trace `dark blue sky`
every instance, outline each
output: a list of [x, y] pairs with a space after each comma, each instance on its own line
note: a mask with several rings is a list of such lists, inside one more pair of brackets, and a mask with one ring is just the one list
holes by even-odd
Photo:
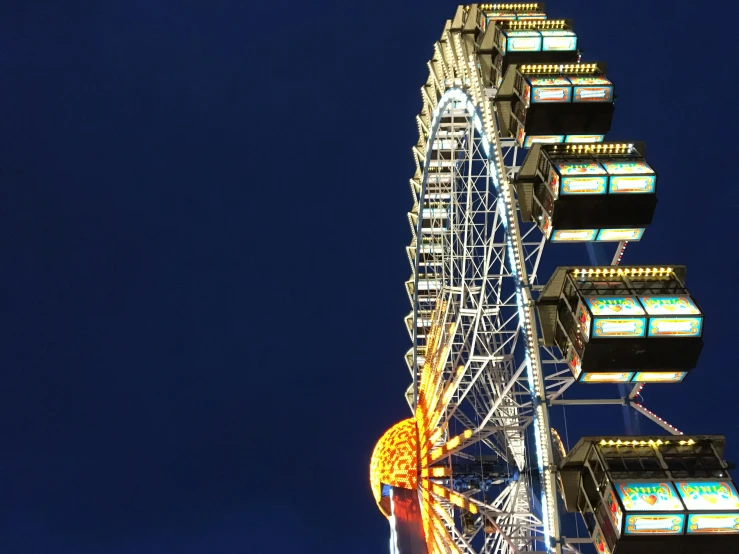
[[[2, 314], [0, 405], [0, 552], [11, 554], [229, 554], [283, 552], [374, 554], [387, 551], [387, 525], [372, 503], [367, 482], [368, 458], [377, 436], [408, 412], [402, 395], [410, 379], [402, 357], [410, 344], [401, 319], [407, 312], [408, 185], [425, 62], [456, 2], [376, 2], [260, 3], [215, 1], [39, 2], [27, 0], [0, 4], [0, 223]], [[607, 60], [619, 96], [611, 138], [645, 140], [650, 162], [660, 173], [660, 200], [655, 221], [642, 242], [627, 251], [625, 263], [687, 263], [688, 285], [707, 314], [704, 354], [700, 366], [683, 385], [647, 388], [646, 405], [688, 432], [728, 434], [730, 456], [739, 461], [739, 430], [736, 423], [736, 293], [731, 290], [738, 237], [734, 105], [736, 34], [732, 27], [695, 27], [698, 19], [714, 16], [713, 5], [628, 0], [609, 4], [563, 0], [549, 3], [549, 15], [574, 18], [585, 61]], [[569, 437], [621, 428], [619, 410], [570, 418]], [[547, 253], [551, 263], [571, 261], [553, 248]], [[736, 6], [727, 7], [717, 20], [736, 19]]]

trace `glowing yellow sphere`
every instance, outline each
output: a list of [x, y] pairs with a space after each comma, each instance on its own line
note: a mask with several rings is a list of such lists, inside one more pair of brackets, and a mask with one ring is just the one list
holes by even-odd
[[378, 441], [372, 455], [370, 465], [370, 483], [373, 495], [381, 511], [387, 516], [389, 515], [381, 504], [381, 492], [383, 484], [409, 489], [417, 488], [418, 471], [417, 448], [417, 429], [415, 419], [409, 418], [398, 423], [389, 429]]

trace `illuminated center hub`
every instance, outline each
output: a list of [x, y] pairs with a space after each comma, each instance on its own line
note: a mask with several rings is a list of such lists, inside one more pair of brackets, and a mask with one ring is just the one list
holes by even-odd
[[372, 455], [370, 465], [370, 483], [373, 495], [380, 509], [386, 517], [390, 517], [389, 496], [389, 487], [397, 487], [414, 490], [417, 488], [418, 473], [417, 446], [417, 429], [415, 419], [409, 418], [398, 423], [389, 429], [378, 441]]

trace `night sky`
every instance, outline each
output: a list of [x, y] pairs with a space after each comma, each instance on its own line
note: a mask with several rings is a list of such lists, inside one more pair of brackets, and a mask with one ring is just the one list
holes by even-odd
[[[388, 527], [371, 500], [366, 469], [374, 443], [386, 428], [409, 414], [403, 395], [410, 378], [402, 356], [411, 345], [401, 318], [410, 310], [403, 284], [410, 270], [404, 249], [410, 238], [407, 220], [420, 94], [433, 44], [457, 6], [452, 1], [271, 3], [213, 1], [43, 2], [12, 0], [0, 4], [0, 285], [2, 297], [0, 368], [0, 551], [5, 554], [228, 554], [284, 552], [373, 554], [387, 552]], [[699, 367], [680, 385], [648, 386], [644, 404], [688, 433], [726, 433], [729, 459], [739, 461], [737, 398], [736, 215], [739, 205], [736, 181], [735, 29], [695, 25], [715, 12], [696, 3], [632, 0], [610, 3], [549, 1], [549, 16], [574, 18], [585, 61], [607, 60], [618, 98], [611, 140], [645, 140], [649, 163], [659, 171], [660, 193], [656, 217], [641, 243], [629, 246], [623, 263], [687, 264], [689, 288], [706, 313], [705, 348]], [[567, 412], [570, 443], [586, 433], [618, 432], [624, 425], [619, 408]], [[573, 261], [568, 248], [547, 250], [548, 267]], [[737, 19], [736, 5], [727, 5], [718, 19]]]

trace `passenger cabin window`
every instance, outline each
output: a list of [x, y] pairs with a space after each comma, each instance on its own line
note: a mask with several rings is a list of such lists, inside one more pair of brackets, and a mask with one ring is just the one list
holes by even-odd
[[545, 180], [549, 177], [548, 176], [550, 165], [550, 161], [544, 156], [540, 156], [538, 163], [538, 169], [541, 173]]
[[655, 452], [651, 447], [617, 447], [615, 451], [608, 452], [606, 459], [607, 466], [613, 480], [641, 478], [666, 478], [667, 474]]
[[626, 282], [622, 280], [584, 280], [582, 281], [578, 281], [578, 288], [581, 294], [586, 295], [630, 295], [631, 292]]
[[552, 195], [551, 190], [544, 184], [541, 183], [537, 185], [536, 197], [536, 201], [541, 205], [543, 212], [550, 216], [553, 212], [554, 204], [554, 199]]
[[578, 303], [578, 299], [577, 290], [571, 277], [568, 277], [565, 281], [564, 291], [564, 295], [573, 312], [575, 310]]
[[596, 511], [602, 502], [601, 497], [592, 474], [590, 471], [583, 471], [582, 476], [582, 486], [588, 501], [592, 510]]
[[602, 491], [608, 482], [606, 471], [595, 449], [593, 449], [589, 456], [589, 465], [593, 473], [595, 481], [600, 491]]
[[600, 526], [604, 536], [611, 547], [613, 547], [618, 539], [618, 536], [615, 530], [611, 519], [605, 504], [600, 504], [596, 511], [596, 517]]
[[640, 276], [638, 281], [631, 279], [627, 279], [630, 286], [637, 294], [687, 294], [687, 290], [682, 285], [676, 278], [669, 276]]
[[523, 76], [519, 73], [517, 73], [515, 79], [515, 89], [521, 93], [523, 92], [523, 88], [524, 80]]
[[564, 299], [560, 299], [558, 307], [558, 319], [565, 332], [570, 338], [577, 349], [582, 350], [584, 343], [584, 339], [580, 325], [578, 325], [573, 315], [574, 310], [570, 309], [567, 303]]
[[568, 347], [568, 339], [567, 334], [562, 325], [560, 321], [558, 321], [555, 330], [555, 343], [559, 349], [564, 355], [567, 351]]
[[720, 461], [716, 457], [707, 453], [704, 455], [697, 454], [693, 455], [665, 455], [665, 461], [672, 474], [673, 478], [716, 478], [725, 476], [725, 472]]

